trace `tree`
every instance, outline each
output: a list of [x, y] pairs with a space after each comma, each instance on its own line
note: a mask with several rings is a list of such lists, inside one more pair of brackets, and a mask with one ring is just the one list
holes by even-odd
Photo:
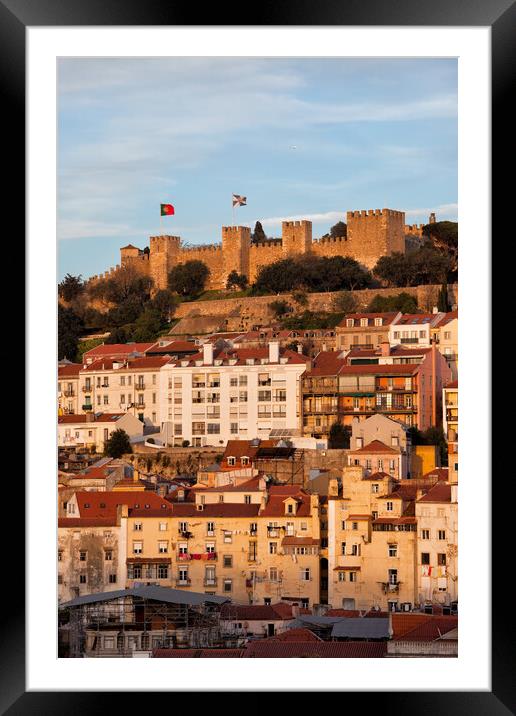
[[228, 276], [227, 280], [226, 287], [229, 290], [233, 288], [239, 288], [244, 291], [247, 288], [248, 282], [247, 276], [243, 274], [239, 274], [236, 270], [232, 270]]
[[84, 283], [81, 275], [75, 276], [68, 273], [67, 274], [58, 286], [58, 294], [64, 301], [69, 302], [78, 297], [84, 290]]
[[298, 266], [295, 260], [291, 258], [287, 258], [262, 267], [260, 269], [253, 288], [255, 293], [262, 291], [269, 293], [277, 293], [288, 292], [299, 286], [299, 279], [300, 279]]
[[272, 301], [269, 305], [268, 303], [268, 308], [272, 310], [276, 318], [280, 318], [282, 316], [286, 314], [290, 311], [290, 307], [287, 301], [283, 300]]
[[133, 340], [137, 342], [147, 342], [156, 340], [158, 336], [163, 329], [163, 325], [161, 316], [158, 310], [149, 306], [145, 308], [143, 312], [138, 317], [135, 322], [133, 336]]
[[65, 358], [73, 360], [77, 353], [79, 338], [84, 328], [83, 322], [79, 315], [71, 308], [66, 308], [58, 303], [58, 360]]
[[438, 311], [446, 313], [451, 309], [448, 300], [448, 288], [447, 283], [448, 282], [444, 281], [439, 292], [438, 299]]
[[408, 286], [412, 285], [411, 280], [412, 280], [411, 267], [407, 256], [400, 252], [395, 252], [390, 255], [386, 255], [379, 258], [373, 270], [373, 274], [384, 281], [389, 285], [394, 286]]
[[348, 313], [352, 313], [356, 312], [357, 307], [357, 303], [355, 298], [352, 292], [348, 291], [340, 291], [335, 297], [333, 301], [333, 310], [337, 312]]
[[267, 240], [267, 237], [263, 229], [262, 225], [260, 221], [256, 221], [255, 227], [251, 237], [251, 242], [256, 243]]
[[426, 246], [407, 254], [397, 252], [380, 258], [373, 270], [373, 274], [391, 286], [416, 286], [424, 284], [441, 283], [447, 276], [451, 268], [450, 257], [430, 246]]
[[340, 221], [331, 227], [330, 232], [330, 236], [333, 238], [339, 238], [347, 236], [347, 225], [342, 221]]
[[168, 286], [170, 290], [182, 296], [189, 297], [193, 297], [199, 295], [204, 289], [206, 283], [210, 275], [210, 271], [204, 262], [197, 260], [192, 260], [178, 265], [171, 270], [168, 277]]
[[423, 235], [429, 239], [436, 250], [447, 256], [450, 260], [450, 272], [457, 272], [458, 264], [458, 222], [442, 221], [425, 225], [422, 230]]
[[121, 457], [125, 454], [131, 453], [133, 452], [129, 437], [125, 430], [121, 429], [114, 430], [104, 445], [104, 454], [113, 458], [117, 459]]
[[442, 465], [448, 465], [448, 451], [447, 442], [442, 427], [430, 427], [425, 431], [421, 431], [415, 427], [410, 427], [408, 433], [412, 445], [434, 445], [439, 448], [440, 460]]
[[106, 338], [105, 343], [108, 344], [114, 344], [125, 343], [129, 342], [133, 340], [134, 324], [130, 324], [124, 326], [116, 327], [111, 331], [109, 336]]
[[154, 296], [151, 302], [151, 307], [158, 311], [162, 320], [165, 321], [170, 321], [176, 309], [180, 299], [168, 289], [160, 289]]
[[330, 429], [328, 441], [328, 445], [330, 449], [349, 449], [350, 446], [351, 426], [345, 426], [338, 422], [334, 422]]
[[371, 301], [367, 309], [368, 312], [377, 313], [398, 311], [411, 314], [419, 312], [416, 298], [406, 292], [399, 292], [401, 293], [391, 296], [382, 296], [378, 294]]

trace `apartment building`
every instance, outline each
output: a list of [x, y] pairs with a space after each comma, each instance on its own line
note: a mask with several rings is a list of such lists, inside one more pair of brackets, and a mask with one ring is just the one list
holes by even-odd
[[452, 371], [452, 379], [457, 381], [458, 375], [458, 311], [456, 310], [442, 315], [442, 318], [438, 321], [433, 329], [434, 335], [436, 336], [440, 350]]
[[91, 412], [84, 415], [63, 415], [58, 417], [58, 448], [93, 448], [98, 452], [103, 452], [105, 443], [116, 429], [122, 429], [132, 438], [137, 438], [143, 434], [143, 425], [139, 420], [129, 413], [95, 413]]
[[433, 335], [433, 329], [438, 325], [445, 315], [445, 313], [437, 313], [405, 314], [398, 317], [389, 325], [388, 340], [391, 345], [401, 344], [407, 346], [430, 347]]
[[458, 442], [458, 380], [453, 380], [443, 387], [443, 431], [449, 442]]
[[[151, 492], [141, 489], [98, 493], [78, 492], [68, 501], [67, 514], [69, 519], [94, 520], [113, 519], [114, 510], [125, 504], [127, 508], [125, 556], [119, 553], [118, 562], [124, 561], [125, 581], [122, 585], [117, 575], [118, 588], [130, 588], [149, 583], [211, 594], [226, 595], [236, 602], [270, 604], [282, 600], [310, 606], [319, 601], [320, 577], [320, 560], [319, 501], [317, 495], [309, 495], [297, 486], [270, 485], [262, 478], [254, 478], [240, 485], [179, 491], [173, 498], [163, 499]], [[99, 565], [96, 547], [94, 553], [83, 555], [86, 570], [90, 563]], [[77, 526], [82, 544], [86, 543], [87, 530]], [[92, 580], [87, 575], [85, 584]]]
[[160, 371], [171, 359], [167, 356], [152, 356], [148, 357], [118, 359], [108, 358], [97, 358], [85, 364], [80, 372], [80, 390], [82, 395], [81, 412], [102, 411], [108, 412], [123, 411], [134, 416], [145, 425], [160, 426]]
[[58, 396], [58, 415], [75, 414], [79, 412], [79, 373], [82, 368], [82, 364], [68, 363], [58, 364], [58, 382], [57, 386]]
[[351, 466], [343, 469], [341, 492], [336, 496], [328, 496], [328, 600], [333, 608], [356, 609], [377, 609], [393, 611], [412, 609], [417, 600], [418, 583], [416, 573], [417, 526], [414, 511], [414, 504], [417, 491], [400, 485], [393, 477], [385, 473], [367, 473], [363, 466]]
[[270, 342], [267, 348], [218, 350], [208, 341], [199, 353], [180, 360], [172, 360], [161, 367], [161, 428], [167, 444], [176, 445], [188, 444], [195, 447], [207, 445], [224, 445], [231, 439], [267, 438], [272, 430], [298, 429], [300, 417], [300, 378], [309, 365], [309, 359], [294, 351], [280, 348], [278, 342]]
[[327, 436], [334, 421], [349, 426], [355, 417], [363, 420], [375, 413], [381, 413], [410, 427], [415, 426], [422, 430], [439, 423], [441, 419], [442, 386], [451, 379], [451, 370], [434, 346], [418, 364], [381, 364], [349, 365], [344, 353], [334, 352], [321, 353], [314, 359], [312, 367], [302, 377], [302, 406], [304, 434], [319, 437]]
[[336, 336], [336, 350], [349, 350], [354, 348], [377, 349], [383, 341], [388, 341], [390, 328], [396, 321], [402, 317], [401, 312], [385, 312], [383, 313], [363, 313], [347, 314], [343, 320], [339, 323], [335, 330]]
[[415, 513], [417, 521], [418, 535], [417, 564], [419, 602], [421, 606], [438, 603], [449, 606], [458, 601], [458, 486], [440, 481], [415, 502]]
[[[86, 516], [80, 515], [75, 495], [70, 499], [74, 509], [67, 507], [68, 516], [58, 518], [58, 599], [60, 603], [87, 594], [117, 590], [125, 588], [126, 560], [127, 508], [121, 505]], [[96, 501], [98, 495], [104, 495], [103, 501], [109, 493], [88, 493]]]

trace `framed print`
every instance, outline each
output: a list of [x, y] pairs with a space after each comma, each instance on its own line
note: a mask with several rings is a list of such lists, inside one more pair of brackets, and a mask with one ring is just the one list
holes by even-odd
[[[9, 144], [18, 147], [5, 203], [20, 218], [25, 195], [27, 275], [26, 604], [10, 604], [3, 643], [2, 709], [5, 713], [91, 711], [114, 698], [109, 691], [347, 691], [405, 712], [506, 713], [515, 708], [511, 647], [489, 586], [501, 572], [501, 546], [491, 552], [490, 513], [501, 497], [491, 488], [490, 363], [491, 216], [507, 220], [508, 186], [497, 177], [509, 163], [506, 101], [514, 64], [514, 3], [502, 2], [466, 9], [459, 3], [364, 3], [313, 10], [288, 4], [256, 11], [255, 23], [240, 26], [207, 10], [206, 25], [191, 25], [191, 11], [160, 3], [90, 4], [1, 0], [2, 80]], [[78, 304], [62, 295], [77, 284], [86, 296], [77, 336], [71, 317]], [[377, 420], [391, 444], [368, 440], [365, 426]], [[211, 660], [201, 676], [190, 659], [222, 655], [234, 661]], [[458, 477], [457, 409], [461, 405], [461, 482]], [[19, 547], [7, 560], [11, 574], [20, 573]], [[317, 455], [296, 483], [295, 459], [310, 460]], [[490, 196], [491, 132], [493, 137], [494, 190]], [[460, 637], [458, 626], [457, 572], [461, 574]], [[249, 670], [245, 657], [262, 658]], [[459, 340], [461, 392], [457, 388]], [[27, 175], [20, 169], [26, 146]]]

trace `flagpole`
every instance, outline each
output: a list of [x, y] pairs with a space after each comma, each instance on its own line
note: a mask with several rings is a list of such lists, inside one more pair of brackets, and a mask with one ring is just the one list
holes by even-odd
[[233, 221], [232, 225], [234, 226], [236, 225], [235, 220], [235, 207], [233, 199], [233, 194], [232, 196], [232, 213]]

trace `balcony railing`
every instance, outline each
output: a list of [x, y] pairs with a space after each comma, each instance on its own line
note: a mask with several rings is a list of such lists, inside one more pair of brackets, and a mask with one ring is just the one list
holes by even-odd
[[141, 402], [138, 402], [133, 404], [136, 409], [144, 409], [145, 407], [145, 403]]
[[136, 383], [134, 387], [136, 391], [140, 390], [141, 391], [145, 390], [146, 385], [144, 384], [146, 383]]
[[64, 392], [64, 396], [67, 397], [75, 397], [75, 391], [73, 390], [65, 390]]
[[176, 578], [176, 586], [180, 587], [181, 586], [190, 586], [191, 584], [191, 579], [189, 578]]
[[87, 393], [85, 392], [90, 392], [93, 390], [93, 386], [91, 384], [87, 384], [81, 387], [81, 391]]
[[91, 404], [86, 404], [82, 405], [82, 410], [85, 411], [89, 411], [93, 410], [93, 405]]
[[205, 578], [203, 583], [205, 587], [217, 586], [218, 579], [216, 577], [214, 578]]

